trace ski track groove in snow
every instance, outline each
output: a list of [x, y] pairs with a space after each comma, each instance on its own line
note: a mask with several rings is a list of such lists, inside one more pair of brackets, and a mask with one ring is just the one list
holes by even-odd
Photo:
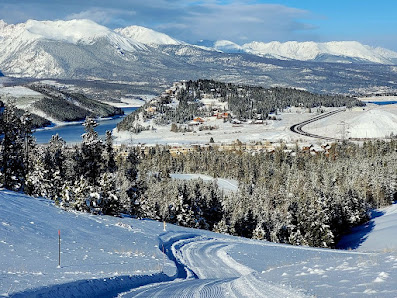
[[[201, 236], [178, 234], [173, 236], [165, 234], [161, 240], [167, 248], [167, 254], [176, 264], [179, 269], [174, 281], [166, 283], [148, 285], [141, 288], [135, 288], [128, 292], [120, 294], [119, 297], [227, 297], [298, 297], [302, 295], [285, 288], [269, 284], [258, 279], [255, 271], [239, 263], [227, 254], [227, 250], [235, 245], [233, 241], [229, 242], [223, 241], [219, 239], [208, 238]], [[182, 265], [185, 273], [181, 269]]]

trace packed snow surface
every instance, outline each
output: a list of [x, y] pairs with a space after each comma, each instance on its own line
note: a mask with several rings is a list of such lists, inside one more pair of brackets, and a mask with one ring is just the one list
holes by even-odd
[[[18, 297], [32, 296], [57, 297], [83, 296], [88, 297], [96, 296], [155, 297], [186, 297], [190, 296], [221, 297], [266, 297], [341, 296], [356, 297], [369, 296], [395, 297], [397, 293], [397, 259], [395, 247], [371, 253], [297, 247], [241, 238], [175, 226], [158, 222], [63, 211], [47, 200], [32, 198], [22, 194], [0, 190], [0, 295]], [[389, 222], [387, 230], [387, 222], [397, 213], [390, 208], [384, 215], [374, 219], [375, 229], [367, 230], [368, 242], [373, 232], [379, 247], [383, 243], [385, 248], [395, 234], [397, 226]], [[61, 231], [61, 265], [58, 269], [58, 230]], [[361, 250], [373, 250], [373, 246], [361, 240]], [[380, 237], [376, 236], [376, 230], [385, 231]]]

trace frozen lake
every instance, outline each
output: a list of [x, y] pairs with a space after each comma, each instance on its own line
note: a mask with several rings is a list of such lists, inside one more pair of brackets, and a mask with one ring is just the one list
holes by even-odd
[[[58, 134], [68, 143], [77, 143], [81, 142], [82, 138], [81, 136], [84, 132], [83, 121], [80, 122], [61, 126], [48, 127], [43, 129], [38, 130], [33, 134], [38, 144], [48, 143], [51, 139], [52, 135]], [[124, 115], [111, 118], [108, 118], [98, 121], [98, 125], [95, 130], [97, 131], [100, 138], [104, 138], [107, 130], [113, 130], [120, 121], [127, 115], [133, 111], [137, 109], [137, 107], [125, 107], [127, 108], [122, 108], [125, 114]]]

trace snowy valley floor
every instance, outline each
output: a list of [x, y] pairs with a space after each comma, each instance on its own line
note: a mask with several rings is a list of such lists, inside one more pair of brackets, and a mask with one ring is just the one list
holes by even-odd
[[[148, 126], [152, 125], [157, 129], [142, 132], [138, 134], [133, 134], [123, 131], [118, 132], [115, 128], [113, 131], [116, 143], [135, 144], [146, 144], [151, 145], [158, 144], [179, 145], [198, 144], [209, 143], [211, 136], [216, 143], [231, 143], [238, 139], [243, 142], [254, 142], [261, 141], [295, 143], [309, 144], [324, 143], [323, 139], [308, 137], [290, 131], [290, 126], [315, 117], [321, 115], [315, 111], [308, 113], [306, 109], [296, 108], [289, 108], [277, 115], [278, 121], [269, 120], [264, 124], [254, 124], [244, 123], [237, 125], [212, 117], [206, 118], [205, 125], [219, 127], [211, 131], [200, 131], [196, 128], [194, 132], [178, 133], [170, 132], [170, 125], [166, 126], [161, 126], [155, 125], [151, 122], [145, 122], [142, 126]], [[347, 109], [342, 112], [311, 123], [303, 127], [303, 131], [321, 136], [335, 138], [382, 138], [389, 137], [391, 133], [397, 134], [397, 104], [392, 104], [380, 106], [375, 104], [369, 104], [365, 107], [355, 107], [351, 109]], [[341, 109], [339, 108], [322, 108], [326, 112]]]
[[[397, 204], [376, 212], [377, 217], [362, 227], [355, 229], [354, 233], [340, 242], [343, 248], [357, 248], [353, 250], [327, 250], [276, 244], [168, 225], [165, 232], [162, 223], [149, 220], [140, 220], [66, 212], [56, 207], [49, 200], [32, 198], [18, 193], [0, 190], [0, 296], [25, 297], [40, 295], [44, 297], [88, 297], [101, 296], [110, 297], [119, 295], [125, 297], [190, 297], [194, 296], [209, 297], [292, 297], [307, 296], [330, 297], [338, 296], [355, 297], [372, 296], [397, 297], [397, 241], [395, 235], [397, 228]], [[61, 229], [62, 243], [61, 268], [57, 268], [58, 262], [58, 229]]]

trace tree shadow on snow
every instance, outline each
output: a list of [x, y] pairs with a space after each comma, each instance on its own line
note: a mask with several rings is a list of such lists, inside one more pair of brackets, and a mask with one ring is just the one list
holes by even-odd
[[370, 232], [374, 229], [375, 225], [374, 219], [383, 215], [385, 212], [375, 210], [371, 210], [371, 220], [364, 224], [356, 227], [352, 228], [350, 232], [341, 239], [336, 246], [336, 248], [349, 250], [350, 249], [357, 249], [360, 245], [366, 241]]

